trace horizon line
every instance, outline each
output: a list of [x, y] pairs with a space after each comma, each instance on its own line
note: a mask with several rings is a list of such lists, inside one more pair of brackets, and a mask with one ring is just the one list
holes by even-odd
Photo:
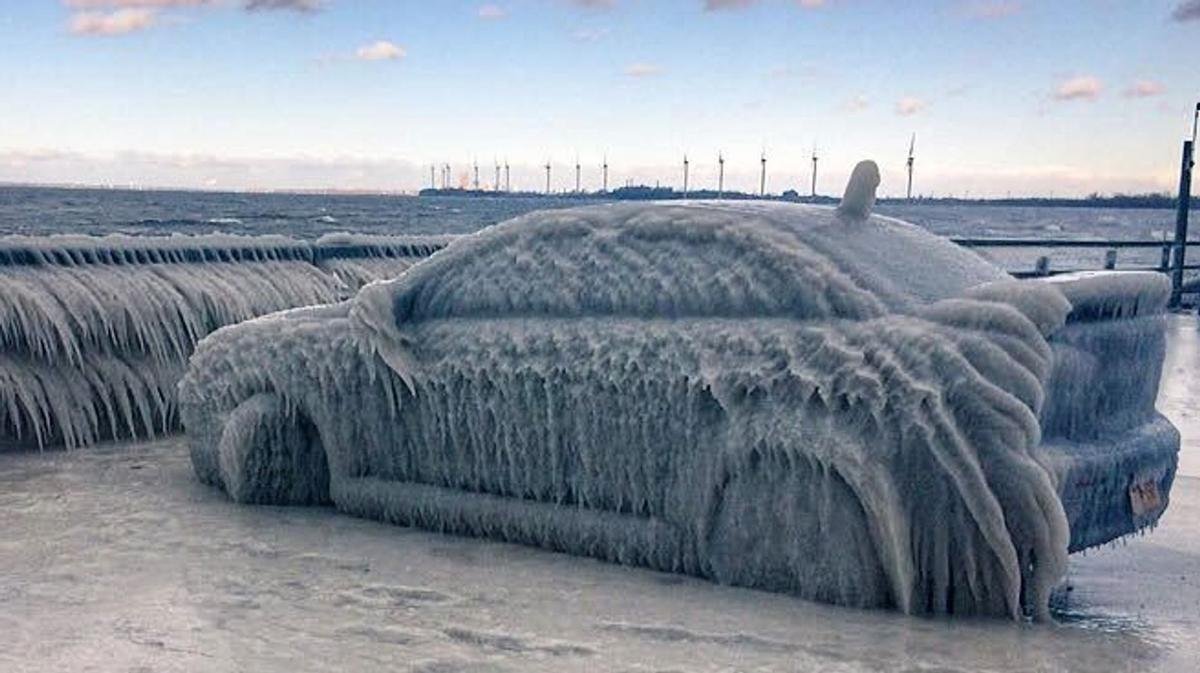
[[[409, 198], [459, 196], [467, 198], [603, 198], [631, 188], [652, 190], [672, 194], [684, 194], [679, 187], [672, 185], [625, 185], [609, 190], [579, 191], [567, 190], [548, 192], [543, 191], [424, 187], [419, 190], [324, 187], [312, 188], [290, 187], [271, 188], [180, 186], [87, 183], [81, 182], [28, 182], [0, 180], [0, 188], [44, 189], [127, 192], [174, 192], [212, 194], [262, 194], [307, 196], [318, 195], [341, 196], [385, 196]], [[880, 195], [877, 200], [888, 205], [917, 204], [935, 202], [979, 203], [1010, 203], [1052, 202], [1081, 205], [1089, 203], [1140, 199], [1167, 202], [1162, 206], [1146, 206], [1155, 209], [1169, 207], [1169, 202], [1177, 201], [1177, 196], [1167, 191], [1117, 192], [1072, 196], [1059, 196], [1052, 193], [1040, 195], [973, 196], [965, 195], [918, 195], [908, 198], [903, 195]], [[779, 192], [770, 192], [765, 196], [750, 192], [724, 189], [724, 194], [736, 196], [733, 200], [749, 200], [811, 202], [838, 202], [842, 197], [823, 194], [812, 195], [790, 189]], [[715, 188], [688, 189], [687, 194], [719, 193]], [[789, 191], [797, 193], [795, 197], [786, 197]], [[1200, 201], [1200, 194], [1191, 198]], [[436, 194], [423, 194], [423, 192], [440, 192]]]

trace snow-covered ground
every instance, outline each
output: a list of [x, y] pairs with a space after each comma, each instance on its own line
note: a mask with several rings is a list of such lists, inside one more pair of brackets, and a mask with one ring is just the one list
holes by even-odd
[[1170, 508], [1155, 532], [1072, 559], [1066, 587], [1059, 593], [1057, 625], [1017, 625], [1001, 620], [928, 619], [818, 605], [782, 595], [718, 586], [707, 582], [516, 546], [437, 535], [350, 518], [328, 509], [249, 507], [229, 504], [221, 494], [196, 482], [180, 439], [38, 454], [0, 454], [0, 671], [478, 671], [776, 671], [780, 670], [877, 671], [1194, 671], [1200, 658], [1200, 330], [1195, 316], [1174, 316], [1160, 407], [1184, 433], [1181, 465]]

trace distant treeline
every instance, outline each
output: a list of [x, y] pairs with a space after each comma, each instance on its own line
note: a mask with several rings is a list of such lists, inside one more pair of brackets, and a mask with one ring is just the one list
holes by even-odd
[[[986, 205], [993, 206], [1064, 207], [1136, 208], [1143, 209], [1175, 209], [1178, 202], [1177, 196], [1163, 193], [1126, 194], [1104, 195], [1094, 193], [1084, 197], [1028, 197], [982, 198], [976, 199], [952, 197], [931, 198], [927, 197], [915, 197], [911, 202], [902, 198], [885, 198], [878, 200], [882, 203], [897, 204]], [[1194, 208], [1200, 205], [1200, 197], [1192, 197], [1190, 206]]]
[[[1094, 193], [1085, 197], [1018, 197], [996, 198], [930, 197], [921, 196], [911, 199], [888, 197], [878, 199], [880, 204], [895, 205], [962, 205], [1036, 207], [1077, 207], [1171, 209], [1176, 208], [1177, 198], [1171, 194], [1159, 193], [1103, 195]], [[514, 197], [529, 198], [548, 197], [558, 199], [605, 200], [670, 200], [686, 198], [684, 192], [671, 187], [651, 186], [624, 186], [610, 191], [562, 192], [547, 194], [543, 192], [506, 192], [452, 188], [446, 189], [422, 189], [419, 196], [444, 196], [501, 198]], [[811, 196], [799, 194], [796, 190], [788, 190], [780, 194], [769, 194], [764, 197], [758, 195], [735, 191], [718, 192], [714, 190], [688, 190], [686, 197], [692, 199], [769, 200], [823, 204], [836, 204], [841, 198], [824, 195]], [[1200, 206], [1200, 197], [1192, 197], [1191, 207]]]

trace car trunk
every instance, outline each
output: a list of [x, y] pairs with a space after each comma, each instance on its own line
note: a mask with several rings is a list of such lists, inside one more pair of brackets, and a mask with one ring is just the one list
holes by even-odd
[[1072, 529], [1071, 552], [1102, 544], [1155, 523], [1165, 509], [1176, 466], [1179, 440], [1176, 429], [1154, 410], [1165, 352], [1166, 304], [1170, 289], [1165, 277], [1158, 273], [1099, 272], [1060, 276], [1037, 281], [1055, 283], [1073, 305], [1065, 326], [1050, 336], [1054, 361], [1041, 414], [1043, 459], [1055, 470], [1063, 503]]

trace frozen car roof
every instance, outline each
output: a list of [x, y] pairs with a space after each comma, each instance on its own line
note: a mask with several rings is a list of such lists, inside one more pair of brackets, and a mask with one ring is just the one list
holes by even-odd
[[1002, 270], [973, 253], [906, 222], [877, 216], [856, 216], [839, 209], [795, 204], [702, 202], [614, 204], [532, 213], [458, 240], [403, 277], [366, 288], [358, 297], [355, 312], [378, 329], [444, 318], [479, 317], [762, 317], [867, 319], [960, 295], [971, 286], [1009, 278]]

